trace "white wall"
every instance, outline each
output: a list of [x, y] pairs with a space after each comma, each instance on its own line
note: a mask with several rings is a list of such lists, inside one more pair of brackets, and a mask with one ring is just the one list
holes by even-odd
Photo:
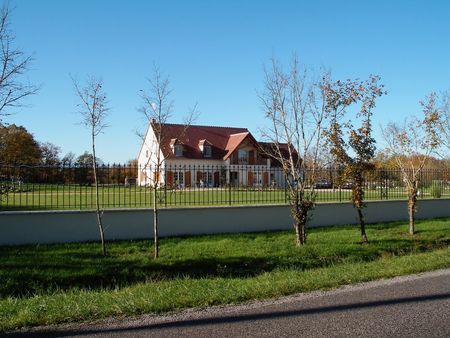
[[[167, 236], [251, 232], [290, 229], [292, 222], [288, 206], [266, 206], [226, 207], [180, 208], [161, 209], [159, 230], [162, 237]], [[38, 211], [34, 212], [0, 212], [0, 245], [14, 245], [32, 243], [48, 243], [90, 241], [98, 240], [95, 212], [91, 211]], [[147, 209], [126, 209], [124, 210], [108, 210], [104, 212], [105, 234], [108, 240], [152, 238], [152, 211]], [[310, 226], [325, 226], [357, 223], [357, 213], [350, 203], [324, 203], [317, 205]], [[369, 202], [366, 211], [366, 221], [370, 223], [408, 219], [406, 201], [380, 201]], [[450, 217], [450, 199], [418, 201], [418, 207], [417, 218]]]
[[[157, 157], [158, 150], [160, 153], [160, 162], [164, 159], [162, 152], [157, 146], [156, 137], [152, 127], [150, 122], [142, 145], [138, 157], [138, 185], [144, 185], [153, 184], [154, 175], [149, 168], [154, 168], [157, 163], [158, 155]], [[160, 176], [160, 181], [164, 180]]]

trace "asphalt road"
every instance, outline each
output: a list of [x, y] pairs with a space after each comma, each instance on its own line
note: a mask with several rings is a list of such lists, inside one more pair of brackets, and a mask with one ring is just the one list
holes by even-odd
[[345, 287], [326, 292], [316, 292], [287, 297], [273, 301], [255, 302], [249, 304], [237, 306], [214, 307], [204, 310], [192, 310], [169, 316], [143, 316], [123, 321], [110, 321], [87, 325], [78, 325], [40, 329], [36, 331], [17, 333], [12, 336], [59, 337], [71, 336], [80, 337], [306, 337], [450, 337], [450, 269]]

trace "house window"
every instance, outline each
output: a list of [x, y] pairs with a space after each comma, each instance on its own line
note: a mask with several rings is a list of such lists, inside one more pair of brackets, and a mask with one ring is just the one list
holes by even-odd
[[150, 151], [146, 150], [146, 155], [147, 159], [149, 156], [149, 152]]
[[230, 171], [230, 182], [232, 186], [238, 186], [239, 184], [239, 172], [232, 171], [231, 173]]
[[181, 145], [174, 145], [174, 153], [176, 157], [180, 157], [183, 156], [183, 146]]
[[213, 180], [212, 177], [212, 172], [203, 172], [203, 185], [206, 187], [212, 187]]
[[184, 173], [182, 172], [174, 172], [174, 182], [177, 188], [183, 188], [184, 186]]
[[203, 148], [203, 155], [204, 157], [208, 157], [208, 158], [212, 156], [212, 151], [211, 146], [207, 145], [206, 144]]
[[241, 164], [247, 164], [248, 162], [248, 152], [246, 150], [240, 149], [238, 151], [238, 163]]
[[256, 186], [262, 186], [262, 173], [260, 172], [255, 172], [253, 176], [253, 185]]

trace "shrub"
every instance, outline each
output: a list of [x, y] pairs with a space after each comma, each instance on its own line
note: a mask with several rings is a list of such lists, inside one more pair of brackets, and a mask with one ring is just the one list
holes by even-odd
[[437, 180], [433, 181], [431, 186], [430, 189], [430, 193], [433, 198], [441, 198], [442, 196], [442, 186], [441, 181], [435, 181]]

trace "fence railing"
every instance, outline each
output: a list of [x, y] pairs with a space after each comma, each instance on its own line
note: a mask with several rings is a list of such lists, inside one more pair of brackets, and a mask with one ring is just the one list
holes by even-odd
[[[153, 186], [157, 181], [156, 203], [161, 207], [174, 207], [267, 204], [285, 204], [289, 202], [289, 195], [285, 176], [280, 168], [269, 168], [264, 165], [195, 166], [184, 165], [165, 166], [158, 171], [154, 168], [118, 165], [107, 165], [98, 167], [99, 201], [101, 208], [145, 208], [153, 206]], [[93, 209], [95, 205], [95, 192], [93, 172], [92, 168], [83, 166], [12, 166], [0, 165], [0, 188], [2, 192], [0, 199], [0, 211], [13, 210], [74, 209]], [[302, 176], [309, 188], [314, 187], [317, 202], [347, 202], [351, 200], [352, 182], [343, 176], [343, 171], [338, 169], [317, 170], [313, 181], [310, 171], [305, 171]], [[367, 173], [365, 177], [365, 200], [401, 200], [407, 198], [407, 192], [400, 171], [389, 169], [379, 169]], [[450, 198], [450, 169], [445, 169], [435, 170], [424, 170], [421, 174], [419, 185], [419, 198]]]

